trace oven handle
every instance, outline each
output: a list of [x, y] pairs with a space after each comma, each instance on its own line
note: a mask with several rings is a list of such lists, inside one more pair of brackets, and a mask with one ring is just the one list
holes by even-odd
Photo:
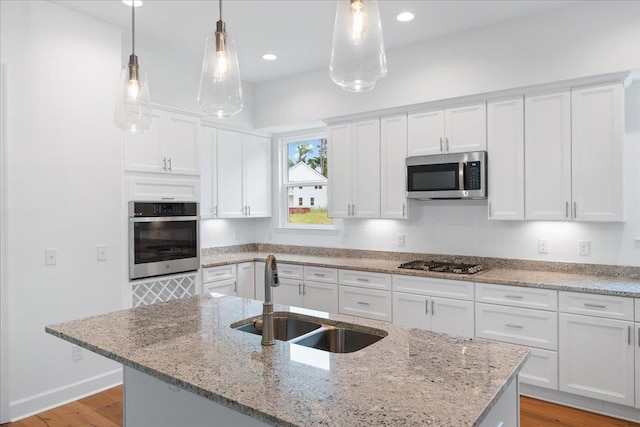
[[129, 222], [135, 223], [156, 222], [167, 222], [172, 221], [170, 222], [181, 221], [190, 221], [199, 220], [199, 216], [182, 216], [180, 217], [139, 217], [129, 218]]

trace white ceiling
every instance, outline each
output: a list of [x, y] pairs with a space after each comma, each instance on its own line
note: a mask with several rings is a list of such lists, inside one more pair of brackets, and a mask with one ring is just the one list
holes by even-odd
[[[223, 17], [230, 37], [236, 41], [242, 78], [249, 82], [260, 82], [322, 67], [328, 67], [335, 9], [335, 0], [223, 0]], [[379, 0], [384, 39], [387, 50], [429, 39], [574, 4], [580, 2], [553, 0], [546, 1], [506, 0], [491, 1], [475, 0], [469, 1]], [[136, 9], [136, 46], [159, 53], [191, 58], [200, 62], [206, 36], [215, 30], [215, 23], [218, 19], [218, 2], [201, 0], [144, 0], [144, 5]], [[100, 19], [122, 28], [124, 45], [130, 47], [131, 9], [118, 0], [49, 0], [54, 3]], [[404, 10], [415, 13], [415, 19], [407, 24], [396, 21], [395, 16]], [[278, 55], [278, 60], [269, 62], [262, 59], [262, 54], [268, 52]]]

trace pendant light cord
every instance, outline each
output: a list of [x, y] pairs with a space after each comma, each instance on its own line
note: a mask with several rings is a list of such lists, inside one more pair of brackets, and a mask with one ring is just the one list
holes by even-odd
[[219, 9], [220, 21], [222, 21], [222, 0], [219, 0]]
[[135, 0], [132, 0], [132, 54], [135, 55]]

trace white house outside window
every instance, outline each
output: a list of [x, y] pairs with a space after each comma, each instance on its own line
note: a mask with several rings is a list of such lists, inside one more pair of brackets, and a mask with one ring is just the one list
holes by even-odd
[[286, 220], [284, 225], [291, 225], [299, 227], [320, 228], [333, 224], [332, 219], [327, 216], [327, 188], [328, 184], [327, 177], [328, 166], [327, 161], [327, 141], [326, 134], [315, 134], [282, 140], [284, 160], [283, 179], [285, 200], [283, 201], [286, 211]]

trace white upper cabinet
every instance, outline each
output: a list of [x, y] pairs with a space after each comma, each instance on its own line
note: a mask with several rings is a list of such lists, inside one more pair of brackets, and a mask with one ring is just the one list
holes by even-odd
[[594, 86], [572, 89], [571, 93], [572, 111], [572, 191], [574, 206], [574, 218], [583, 221], [603, 221], [614, 222], [623, 220], [623, 160], [624, 104], [622, 83], [606, 85]]
[[380, 218], [380, 120], [378, 118], [329, 127], [328, 140], [329, 181], [329, 196], [328, 216], [336, 218]]
[[549, 93], [526, 97], [525, 106], [525, 218], [529, 220], [565, 220], [614, 222], [623, 220], [623, 126], [624, 112], [622, 83], [579, 88], [555, 93]]
[[512, 98], [488, 102], [488, 202], [489, 218], [499, 220], [524, 220], [524, 105], [522, 96]]
[[223, 218], [266, 217], [271, 216], [271, 175], [270, 138], [219, 129], [217, 133], [217, 151], [215, 157], [215, 167], [217, 176], [214, 180], [217, 184], [215, 190], [203, 188], [203, 195], [206, 191], [213, 204], [212, 217]]
[[529, 220], [561, 220], [570, 218], [571, 212], [571, 103], [569, 91], [563, 91], [529, 96], [525, 96], [525, 178], [526, 198], [525, 203], [526, 213], [525, 217]]
[[216, 160], [217, 152], [217, 129], [208, 127], [202, 127], [201, 132], [201, 187], [200, 210], [200, 215], [203, 219], [216, 217], [217, 211], [217, 164]]
[[487, 149], [486, 102], [482, 102], [473, 104], [434, 110], [434, 109], [408, 114], [408, 156], [415, 156], [448, 153], [455, 153], [473, 151], [483, 151]]
[[407, 219], [406, 178], [407, 134], [407, 114], [395, 115], [397, 116], [382, 117], [380, 121], [381, 161], [381, 218]]
[[185, 175], [200, 175], [200, 118], [184, 114], [154, 109], [152, 128], [147, 132], [137, 135], [125, 133], [124, 138], [125, 171], [167, 173]]

